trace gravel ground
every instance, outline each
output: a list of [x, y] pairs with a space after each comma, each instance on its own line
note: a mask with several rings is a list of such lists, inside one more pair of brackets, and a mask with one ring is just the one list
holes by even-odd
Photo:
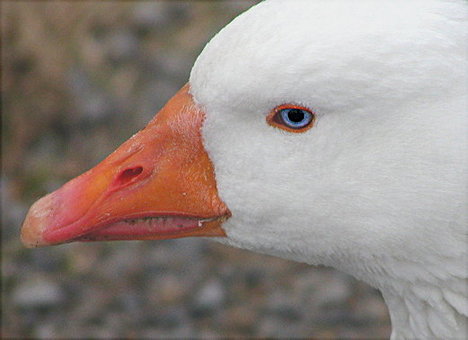
[[38, 198], [94, 165], [145, 124], [187, 80], [192, 63], [207, 41], [225, 24], [256, 1], [191, 2], [177, 1], [133, 2], [41, 2], [2, 2], [2, 168], [2, 338], [188, 338], [247, 337], [380, 338], [389, 336], [390, 328], [387, 310], [378, 292], [346, 275], [331, 269], [309, 266], [226, 247], [203, 239], [61, 245], [57, 247], [31, 250], [23, 248], [19, 241], [19, 229], [29, 205]]

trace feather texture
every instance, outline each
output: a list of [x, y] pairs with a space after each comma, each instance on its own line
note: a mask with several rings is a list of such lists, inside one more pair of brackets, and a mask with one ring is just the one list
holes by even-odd
[[[394, 329], [392, 338], [464, 338], [467, 334], [468, 273], [467, 258], [467, 176], [468, 172], [467, 139], [468, 116], [466, 112], [467, 94], [467, 30], [467, 4], [463, 1], [426, 0], [404, 1], [400, 0], [356, 1], [266, 0], [237, 18], [212, 39], [198, 58], [190, 77], [191, 93], [206, 112], [203, 134], [205, 146], [214, 164], [219, 192], [233, 215], [224, 225], [228, 238], [222, 241], [238, 247], [304, 262], [332, 266], [354, 275], [380, 289], [389, 307]], [[316, 113], [316, 125], [306, 133], [298, 134], [287, 132], [268, 125], [264, 119], [274, 107], [288, 103], [304, 106]]]

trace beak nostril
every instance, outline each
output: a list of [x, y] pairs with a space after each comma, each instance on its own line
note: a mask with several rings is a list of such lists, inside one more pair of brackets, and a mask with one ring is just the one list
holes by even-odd
[[122, 171], [116, 179], [115, 183], [119, 185], [119, 186], [124, 185], [131, 181], [140, 175], [143, 171], [143, 167], [139, 166], [131, 168], [129, 168]]

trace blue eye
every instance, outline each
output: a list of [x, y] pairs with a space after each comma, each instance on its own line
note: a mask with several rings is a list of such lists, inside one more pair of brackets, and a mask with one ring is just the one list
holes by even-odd
[[306, 110], [298, 108], [287, 108], [279, 110], [277, 114], [278, 114], [281, 122], [287, 127], [294, 129], [301, 129], [307, 126], [312, 122], [314, 117], [312, 113]]
[[311, 110], [305, 107], [292, 104], [284, 104], [275, 108], [270, 112], [266, 118], [267, 123], [272, 126], [282, 129], [289, 132], [298, 133], [302, 133], [306, 131], [314, 125], [315, 119], [315, 113]]

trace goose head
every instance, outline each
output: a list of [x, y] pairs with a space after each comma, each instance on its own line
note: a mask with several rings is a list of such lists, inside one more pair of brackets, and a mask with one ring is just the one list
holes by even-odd
[[22, 232], [23, 241], [31, 247], [74, 241], [117, 239], [157, 239], [203, 235], [237, 247], [307, 263], [333, 266], [369, 283], [381, 290], [390, 308], [395, 337], [432, 336], [446, 337], [464, 334], [466, 322], [467, 234], [466, 153], [466, 75], [459, 70], [466, 68], [466, 4], [461, 1], [299, 1], [267, 0], [239, 16], [210, 41], [196, 61], [187, 84], [150, 123], [98, 166], [37, 202], [28, 213]]

